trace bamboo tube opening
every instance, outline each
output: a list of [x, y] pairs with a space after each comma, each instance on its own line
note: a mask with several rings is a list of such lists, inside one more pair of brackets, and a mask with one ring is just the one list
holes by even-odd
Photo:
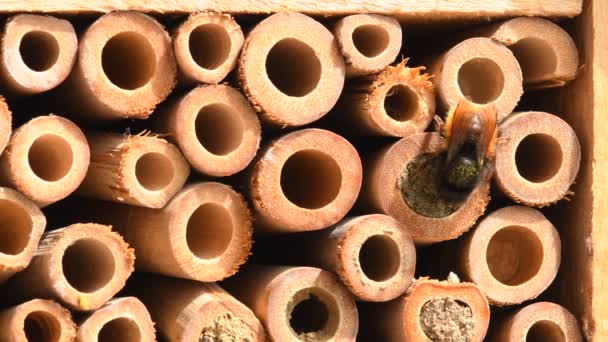
[[526, 342], [566, 342], [567, 340], [564, 332], [561, 326], [556, 323], [552, 321], [546, 320], [542, 320], [533, 324], [528, 331], [526, 335]]
[[174, 165], [167, 155], [155, 152], [148, 152], [139, 157], [135, 166], [135, 171], [136, 177], [141, 186], [150, 191], [155, 191], [162, 190], [168, 186], [172, 181], [174, 179], [175, 173]]
[[340, 320], [340, 312], [335, 300], [331, 295], [321, 288], [312, 287], [303, 289], [295, 293], [288, 304], [287, 315], [290, 327], [297, 337], [312, 336], [316, 340], [323, 341], [332, 339], [336, 333]]
[[143, 35], [135, 32], [122, 32], [109, 39], [103, 48], [101, 60], [104, 73], [113, 84], [123, 89], [132, 90], [139, 88], [148, 83], [152, 78], [154, 74], [156, 66], [156, 57], [155, 52], [150, 43]]
[[520, 285], [528, 281], [537, 275], [542, 264], [544, 255], [542, 243], [535, 232], [525, 227], [519, 226], [509, 226], [499, 230], [492, 236], [487, 248], [486, 258], [488, 267], [492, 275], [497, 280], [505, 285], [514, 286]]
[[229, 245], [232, 240], [233, 227], [232, 218], [229, 211], [222, 205], [214, 203], [205, 203], [197, 208], [189, 218], [186, 230], [186, 241], [191, 252], [201, 259], [211, 259], [224, 254]]
[[406, 121], [410, 120], [418, 113], [419, 107], [419, 101], [417, 93], [408, 86], [406, 85], [400, 84], [391, 87], [387, 92], [384, 99], [384, 109], [387, 115], [393, 119], [399, 121]]
[[461, 66], [458, 72], [458, 84], [463, 95], [471, 101], [480, 104], [487, 104], [494, 101], [503, 93], [505, 82], [503, 72], [496, 62], [488, 58], [475, 58], [468, 61]]
[[366, 57], [371, 58], [378, 56], [388, 48], [390, 41], [390, 36], [386, 29], [377, 25], [368, 24], [357, 27], [352, 34], [352, 38], [355, 48]]
[[392, 278], [396, 274], [399, 269], [401, 261], [401, 257], [399, 248], [396, 242], [388, 236], [379, 235], [375, 235], [368, 238], [363, 244], [359, 253], [359, 261], [361, 269], [366, 276], [372, 280], [379, 282]]
[[114, 276], [116, 266], [113, 253], [104, 243], [98, 240], [84, 238], [76, 241], [65, 250], [62, 257], [62, 263], [63, 273], [68, 283], [78, 291], [86, 293], [92, 293], [104, 287], [111, 281]]
[[520, 65], [524, 79], [536, 79], [546, 74], [552, 73], [556, 70], [557, 64], [557, 57], [553, 48], [546, 40], [534, 37], [528, 37], [520, 40], [509, 47], [518, 61]]
[[61, 340], [62, 330], [61, 324], [57, 318], [51, 313], [44, 311], [35, 311], [28, 314], [25, 318], [23, 325], [23, 331], [28, 341], [53, 342], [57, 342]]
[[552, 136], [545, 134], [531, 134], [524, 138], [517, 147], [515, 155], [515, 161], [517, 169], [521, 176], [531, 182], [538, 183], [546, 182], [555, 176], [561, 170], [563, 156], [562, 149], [558, 141]]
[[200, 144], [211, 153], [217, 155], [228, 155], [241, 146], [245, 132], [245, 128], [243, 122], [234, 107], [221, 103], [212, 103], [201, 108], [195, 119], [195, 126], [196, 136]]
[[308, 209], [318, 209], [327, 205], [336, 199], [340, 191], [342, 184], [342, 173], [340, 167], [332, 157], [318, 150], [302, 150], [295, 153], [286, 160], [281, 170], [281, 189], [289, 201], [300, 207]]
[[35, 71], [41, 72], [50, 69], [58, 60], [60, 52], [59, 44], [56, 38], [50, 33], [42, 31], [31, 31], [24, 35], [21, 40], [19, 47], [19, 51], [22, 59], [26, 66]]
[[307, 44], [294, 38], [285, 38], [276, 43], [270, 50], [266, 58], [266, 70], [268, 77], [274, 86], [280, 91], [289, 96], [296, 97], [301, 97], [306, 95], [313, 91], [317, 86], [321, 78], [322, 70], [321, 63], [314, 49]]
[[127, 342], [138, 342], [142, 341], [142, 335], [139, 326], [136, 321], [125, 317], [121, 317], [112, 320], [104, 324], [98, 334], [98, 342], [112, 342], [116, 341]]
[[475, 320], [473, 317], [473, 312], [470, 306], [466, 302], [456, 299], [447, 297], [443, 298], [435, 298], [424, 303], [421, 308], [419, 316], [420, 326], [427, 338], [433, 341], [470, 341], [475, 332]]
[[33, 222], [29, 212], [21, 205], [10, 200], [2, 199], [0, 202], [0, 216], [2, 219], [0, 222], [0, 254], [17, 255], [23, 252], [30, 242], [30, 235], [33, 229]]
[[28, 152], [28, 160], [31, 170], [40, 178], [48, 182], [52, 182], [60, 180], [69, 173], [73, 166], [73, 152], [69, 143], [62, 137], [52, 134], [44, 134], [37, 138], [31, 145]]
[[198, 26], [190, 33], [189, 40], [189, 50], [192, 57], [199, 66], [205, 69], [215, 69], [224, 64], [229, 56], [232, 48], [231, 37], [223, 26], [216, 24], [209, 23]]

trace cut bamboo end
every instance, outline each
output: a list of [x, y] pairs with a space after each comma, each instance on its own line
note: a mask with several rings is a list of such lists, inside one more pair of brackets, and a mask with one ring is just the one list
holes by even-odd
[[461, 263], [464, 277], [477, 284], [493, 305], [508, 305], [517, 304], [536, 297], [548, 288], [555, 278], [558, 271], [561, 259], [561, 244], [559, 234], [553, 225], [537, 210], [521, 206], [510, 206], [498, 210], [484, 218], [462, 244]]
[[91, 149], [91, 164], [84, 180], [76, 193], [82, 196], [152, 208], [161, 208], [182, 188], [190, 172], [189, 165], [177, 147], [158, 137], [141, 135], [131, 136], [126, 136], [119, 134], [110, 134], [99, 133], [89, 135], [89, 141]]
[[351, 125], [361, 133], [368, 134], [395, 137], [403, 137], [422, 132], [427, 128], [435, 114], [435, 95], [428, 74], [421, 73], [424, 67], [410, 68], [406, 67], [406, 60], [394, 66], [389, 66], [377, 75], [371, 76], [358, 80], [345, 88], [345, 92], [340, 102], [345, 111], [349, 114], [348, 120], [352, 120]]
[[433, 63], [430, 69], [435, 76], [431, 79], [435, 86], [442, 109], [447, 111], [455, 107], [461, 100], [468, 100], [479, 106], [494, 106], [497, 112], [498, 119], [502, 119], [513, 111], [523, 93], [522, 78], [522, 72], [517, 60], [511, 51], [501, 44], [489, 38], [470, 38], [460, 43], [449, 50]]
[[35, 297], [56, 299], [73, 311], [86, 311], [98, 309], [118, 292], [124, 285], [127, 279], [133, 271], [134, 256], [133, 252], [119, 235], [111, 231], [109, 226], [90, 223], [79, 223], [44, 234], [36, 254], [28, 268], [14, 276], [7, 284], [13, 296], [28, 298]]
[[2, 88], [7, 95], [30, 95], [50, 90], [56, 87], [66, 79], [71, 71], [76, 59], [76, 54], [78, 46], [77, 37], [73, 27], [69, 21], [41, 15], [21, 14], [9, 18], [1, 34], [0, 51], [0, 73], [2, 81]]
[[218, 83], [224, 79], [230, 71], [234, 68], [244, 41], [244, 37], [240, 27], [230, 15], [211, 12], [192, 15], [176, 29], [173, 39], [173, 48], [181, 76], [187, 83]]
[[69, 342], [74, 341], [76, 334], [76, 327], [72, 319], [70, 312], [55, 302], [50, 300], [34, 299], [6, 310], [0, 313], [0, 340], [5, 341], [40, 341]]
[[164, 100], [174, 87], [176, 80], [176, 63], [172, 49], [170, 36], [156, 20], [142, 13], [126, 11], [107, 14], [95, 21], [86, 31], [80, 39], [78, 60], [72, 73], [68, 87], [72, 103], [82, 119], [95, 120], [116, 120], [125, 118], [146, 119], [157, 104]]
[[516, 202], [528, 205], [540, 207], [555, 203], [566, 196], [579, 171], [581, 158], [581, 148], [575, 132], [566, 122], [554, 115], [542, 112], [523, 112], [514, 114], [499, 126], [496, 153], [495, 179], [499, 189]]
[[392, 17], [374, 14], [357, 14], [348, 16], [337, 21], [333, 29], [333, 31], [345, 60], [347, 77], [352, 77], [376, 73], [395, 61], [401, 48], [402, 42], [402, 30], [398, 21]]
[[2, 154], [6, 147], [10, 139], [12, 131], [12, 114], [4, 98], [5, 97], [0, 96], [0, 154]]
[[0, 188], [0, 235], [3, 237], [0, 240], [0, 284], [16, 273], [21, 271], [27, 267], [31, 261], [33, 257], [41, 237], [46, 227], [46, 219], [44, 215], [36, 205], [17, 191], [7, 188]]
[[193, 168], [206, 175], [213, 176], [228, 176], [244, 170], [253, 159], [259, 147], [261, 136], [261, 130], [260, 123], [254, 110], [244, 96], [235, 89], [225, 85], [209, 85], [195, 88], [161, 113], [156, 126], [160, 132], [166, 132], [171, 139], [178, 145]]
[[296, 13], [277, 13], [260, 22], [249, 34], [245, 41], [238, 68], [239, 79], [244, 91], [256, 110], [261, 113], [262, 119], [275, 126], [301, 126], [312, 122], [324, 116], [336, 103], [343, 88], [345, 75], [344, 61], [333, 35], [321, 24], [309, 17]]
[[73, 192], [82, 182], [89, 166], [90, 158], [89, 146], [83, 133], [77, 125], [62, 117], [50, 115], [34, 118], [14, 131], [5, 152], [0, 159], [0, 176], [1, 182], [14, 188], [22, 193], [42, 207], [63, 199]]
[[316, 230], [324, 228], [336, 223], [351, 209], [358, 196], [362, 179], [362, 170], [361, 161], [355, 148], [345, 139], [331, 132], [319, 129], [306, 129], [290, 133], [276, 140], [267, 147], [254, 167], [250, 182], [250, 194], [256, 214], [256, 227], [262, 231], [277, 233]]
[[379, 302], [391, 300], [404, 293], [411, 283], [414, 277], [416, 261], [416, 251], [413, 243], [403, 227], [395, 220], [388, 216], [376, 214], [351, 218], [346, 220], [327, 232], [327, 237], [322, 242], [324, 246], [316, 251], [320, 255], [332, 255], [329, 269], [333, 269], [344, 283], [359, 300]]
[[[371, 209], [393, 217], [400, 221], [417, 244], [429, 244], [456, 238], [471, 228], [484, 211], [489, 201], [489, 182], [481, 182], [462, 203], [454, 203], [445, 198], [437, 187], [442, 154], [446, 148], [445, 140], [437, 133], [420, 133], [399, 140], [376, 154], [366, 167], [366, 182], [362, 193], [364, 204]], [[416, 184], [409, 188], [407, 184]]]
[[154, 324], [144, 304], [134, 297], [124, 297], [111, 300], [99, 309], [92, 313], [82, 321], [78, 329], [77, 336], [77, 340], [83, 342], [108, 342], [112, 341], [133, 342], [156, 341]]
[[203, 283], [181, 279], [169, 278], [154, 276], [140, 276], [141, 285], [133, 288], [139, 297], [145, 304], [157, 325], [160, 335], [170, 341], [239, 341], [262, 342], [266, 341], [266, 335], [263, 327], [252, 311], [214, 283]]
[[504, 318], [494, 329], [493, 341], [502, 342], [531, 341], [577, 342], [583, 341], [576, 317], [562, 306], [548, 302], [537, 302], [524, 307]]
[[542, 18], [526, 18], [522, 17], [509, 20], [491, 27], [491, 32], [488, 36], [510, 48], [519, 62], [522, 70], [524, 83], [527, 88], [548, 88], [562, 86], [576, 77], [579, 65], [578, 51], [574, 42], [567, 32], [554, 23]]
[[311, 339], [321, 341], [355, 341], [358, 329], [358, 315], [354, 300], [348, 291], [333, 274], [316, 268], [306, 267], [288, 267], [254, 266], [238, 273], [236, 277], [230, 280], [234, 286], [228, 284], [228, 288], [237, 298], [250, 307], [264, 325], [269, 336], [272, 341], [299, 341]]

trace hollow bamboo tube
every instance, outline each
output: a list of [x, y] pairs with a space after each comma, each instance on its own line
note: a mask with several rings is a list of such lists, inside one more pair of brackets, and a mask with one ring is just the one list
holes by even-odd
[[248, 35], [245, 41], [237, 69], [240, 82], [245, 93], [264, 121], [272, 125], [281, 127], [306, 125], [322, 117], [335, 105], [343, 88], [345, 75], [344, 61], [333, 35], [322, 25], [308, 16], [296, 13], [277, 13], [260, 22]]
[[77, 125], [62, 117], [50, 115], [34, 118], [14, 131], [5, 152], [0, 158], [0, 183], [13, 187], [42, 207], [63, 199], [73, 192], [82, 182], [89, 166], [90, 156], [89, 146], [83, 133]]
[[85, 120], [116, 120], [125, 118], [146, 119], [157, 104], [164, 100], [174, 87], [176, 80], [176, 64], [169, 35], [156, 20], [142, 13], [127, 11], [120, 11], [107, 14], [96, 20], [85, 32], [80, 39], [78, 59], [66, 85], [66, 91], [74, 114]]
[[345, 139], [331, 132], [319, 129], [305, 129], [287, 134], [271, 143], [264, 151], [254, 167], [250, 180], [250, 195], [256, 215], [256, 229], [271, 233], [305, 231], [322, 229], [338, 222], [352, 208], [361, 187], [362, 173], [361, 161], [355, 148]]
[[429, 69], [434, 76], [431, 80], [435, 86], [438, 97], [438, 101], [440, 108], [446, 111], [456, 106], [458, 102], [465, 99], [478, 105], [494, 106], [497, 112], [498, 118], [502, 119], [513, 111], [523, 93], [522, 72], [517, 60], [511, 51], [501, 44], [489, 38], [480, 37], [467, 39], [453, 47], [432, 62]]
[[12, 277], [6, 284], [6, 291], [4, 296], [10, 296], [11, 300], [22, 298], [51, 298], [59, 301], [70, 309], [76, 311], [86, 311], [98, 309], [118, 292], [123, 286], [133, 270], [134, 256], [133, 252], [119, 235], [111, 231], [109, 226], [90, 223], [80, 223], [49, 232], [44, 234], [36, 253], [28, 268]]
[[100, 308], [84, 318], [78, 328], [77, 335], [78, 342], [109, 342], [111, 341], [130, 342], [156, 341], [154, 324], [147, 309], [141, 301], [134, 297], [123, 297], [113, 299]]
[[316, 341], [355, 341], [358, 329], [358, 315], [354, 300], [348, 291], [333, 274], [316, 268], [305, 267], [252, 266], [240, 272], [234, 277], [229, 279], [226, 284], [228, 291], [250, 308], [262, 322], [270, 339], [274, 342], [311, 340]]
[[[439, 195], [434, 198], [425, 197], [430, 192], [431, 186], [437, 182], [433, 175], [437, 173], [439, 163], [428, 163], [423, 167], [409, 171], [413, 160], [420, 156], [440, 156], [446, 149], [445, 140], [437, 133], [422, 133], [409, 136], [391, 144], [373, 155], [365, 168], [365, 181], [362, 192], [362, 204], [368, 209], [391, 216], [401, 222], [414, 241], [418, 244], [429, 244], [456, 238], [469, 229], [483, 213], [489, 201], [489, 182], [485, 181], [480, 183], [459, 206], [453, 206]], [[413, 183], [428, 182], [428, 186], [421, 190], [415, 187], [411, 191], [403, 186], [404, 182]], [[410, 177], [416, 177], [413, 181]]]
[[6, 147], [8, 143], [11, 136], [12, 128], [12, 114], [4, 98], [5, 97], [0, 96], [0, 154], [2, 154]]
[[101, 199], [109, 201], [153, 208], [161, 208], [182, 188], [190, 172], [189, 166], [177, 147], [158, 137], [142, 135], [128, 136], [117, 134], [93, 133], [88, 136], [91, 152], [91, 164], [82, 183], [78, 189], [77, 194], [86, 197]]
[[494, 327], [491, 341], [502, 342], [529, 341], [577, 342], [581, 342], [583, 339], [575, 316], [562, 306], [548, 302], [537, 302], [524, 307], [498, 321]]
[[74, 66], [78, 46], [77, 37], [73, 27], [69, 21], [55, 18], [50, 16], [26, 14], [21, 14], [9, 18], [5, 25], [1, 35], [0, 44], [0, 72], [1, 88], [6, 95], [30, 95], [50, 90], [56, 87], [66, 79]]
[[246, 203], [240, 194], [223, 184], [212, 182], [190, 184], [178, 193], [161, 209], [152, 209], [130, 206], [99, 203], [92, 215], [99, 221], [113, 226], [137, 252], [136, 267], [138, 271], [142, 271], [207, 282], [218, 281], [234, 274], [249, 255], [252, 242], [252, 224], [250, 214]]
[[209, 85], [196, 88], [179, 99], [157, 114], [156, 130], [163, 133], [168, 133], [168, 137], [178, 145], [193, 168], [206, 175], [213, 176], [228, 176], [243, 170], [253, 159], [259, 147], [261, 136], [261, 129], [259, 121], [255, 112], [245, 97], [233, 88], [225, 85]]
[[581, 148], [575, 132], [567, 123], [557, 116], [543, 112], [524, 112], [514, 114], [499, 126], [496, 152], [495, 179], [499, 189], [516, 202], [527, 205], [540, 207], [550, 205], [560, 200], [569, 193], [569, 188], [573, 183], [580, 168], [581, 154]]
[[192, 15], [177, 28], [173, 36], [173, 47], [181, 79], [187, 83], [220, 83], [235, 66], [244, 41], [244, 37], [240, 27], [230, 15], [221, 13], [207, 12]]
[[498, 210], [485, 217], [465, 240], [461, 241], [460, 267], [464, 278], [477, 284], [492, 304], [497, 305], [511, 305], [535, 298], [545, 290], [553, 281], [558, 271], [561, 259], [561, 244], [559, 234], [553, 225], [537, 210], [522, 206], [510, 206]]
[[401, 48], [402, 42], [402, 30], [398, 21], [392, 17], [374, 14], [355, 14], [343, 18], [337, 21], [333, 28], [333, 32], [345, 61], [346, 69], [346, 77], [352, 77], [372, 74], [380, 71], [395, 61]]
[[435, 115], [435, 95], [428, 74], [420, 73], [425, 67], [410, 68], [406, 67], [406, 60], [394, 66], [389, 66], [378, 74], [360, 78], [352, 81], [346, 87], [340, 102], [340, 107], [345, 115], [349, 116], [339, 123], [353, 129], [359, 133], [395, 137], [403, 137], [424, 131]]
[[36, 205], [20, 193], [12, 189], [0, 187], [0, 233], [2, 237], [0, 240], [0, 284], [10, 277], [14, 274], [21, 271], [27, 267], [31, 261], [33, 257], [41, 237], [46, 227], [46, 219], [44, 215]]
[[146, 276], [141, 275], [136, 278], [137, 282], [133, 289], [139, 298], [144, 302], [157, 326], [160, 335], [171, 341], [195, 342], [204, 341], [242, 341], [259, 342], [266, 341], [264, 329], [252, 311], [214, 283], [204, 283], [187, 280], [148, 275]]
[[76, 327], [72, 319], [70, 312], [52, 300], [34, 299], [0, 312], [0, 340], [5, 342], [38, 341], [69, 342], [74, 341], [76, 334]]

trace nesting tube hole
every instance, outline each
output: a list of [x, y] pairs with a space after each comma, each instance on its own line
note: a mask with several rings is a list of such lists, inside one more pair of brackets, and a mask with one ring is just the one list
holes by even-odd
[[42, 311], [35, 311], [28, 314], [25, 318], [23, 328], [27, 341], [48, 342], [56, 342], [60, 340], [61, 334], [61, 325], [59, 321], [55, 316], [48, 312]]
[[190, 33], [189, 38], [189, 50], [193, 60], [202, 68], [212, 70], [217, 68], [226, 62], [229, 56], [231, 48], [231, 39], [225, 28], [216, 24], [204, 24], [199, 26]]
[[62, 260], [63, 273], [67, 281], [72, 287], [81, 292], [90, 293], [97, 291], [107, 285], [113, 278], [115, 271], [115, 262], [114, 257], [110, 249], [101, 242], [95, 239], [85, 238], [76, 241], [65, 250]]
[[45, 134], [36, 139], [30, 147], [28, 153], [28, 160], [31, 170], [40, 178], [48, 182], [52, 182], [57, 181], [65, 177], [71, 169], [73, 165], [73, 152], [69, 143], [62, 137], [52, 134]]
[[11, 255], [17, 255], [24, 251], [28, 244], [33, 227], [31, 218], [27, 211], [21, 206], [11, 201], [5, 200], [0, 200], [0, 253]]
[[300, 97], [307, 95], [315, 89], [320, 80], [322, 71], [321, 63], [313, 49], [308, 45], [298, 40], [291, 38], [287, 38], [278, 42], [272, 47], [267, 56], [265, 65], [267, 74], [273, 85], [280, 91], [289, 96]]
[[468, 61], [462, 65], [458, 73], [458, 84], [463, 95], [471, 101], [480, 104], [487, 104], [497, 99], [503, 91], [505, 82], [503, 72], [496, 62], [487, 58], [475, 58]]
[[526, 337], [526, 342], [566, 342], [567, 340], [563, 331], [560, 326], [556, 323], [551, 321], [546, 320], [542, 320], [533, 324], [528, 331]]
[[332, 338], [337, 330], [339, 319], [339, 311], [334, 298], [324, 290], [317, 288], [309, 288], [298, 291], [293, 297], [288, 306], [287, 315], [290, 327], [295, 334], [299, 336], [308, 336], [312, 334], [320, 341], [324, 341]]
[[223, 254], [231, 242], [234, 227], [231, 216], [227, 209], [221, 205], [213, 203], [205, 203], [197, 208], [190, 217], [187, 224], [186, 239], [190, 251], [199, 258], [204, 259], [209, 259], [217, 257]]
[[546, 75], [554, 72], [557, 66], [557, 55], [549, 43], [543, 39], [533, 38], [525, 38], [512, 45], [509, 47], [518, 61], [520, 65], [524, 79], [532, 79]]
[[137, 160], [135, 168], [135, 174], [138, 181], [141, 186], [150, 191], [160, 191], [172, 182], [174, 175], [174, 168], [172, 162], [166, 155], [155, 152], [150, 152], [143, 155]]
[[405, 85], [395, 85], [390, 88], [384, 99], [384, 110], [388, 116], [397, 121], [406, 121], [412, 119], [418, 110], [418, 96], [411, 88]]
[[495, 279], [504, 284], [510, 286], [518, 286], [532, 279], [538, 272], [542, 264], [544, 256], [542, 243], [536, 234], [531, 230], [525, 227], [517, 226], [508, 226], [497, 231], [492, 237], [487, 247], [486, 259], [489, 270]]
[[443, 298], [437, 298], [427, 301], [421, 308], [419, 316], [420, 325], [423, 331], [430, 341], [471, 341], [475, 333], [475, 321], [471, 307], [465, 302], [452, 298], [447, 297]]
[[372, 58], [377, 56], [384, 52], [388, 48], [390, 41], [390, 37], [387, 30], [377, 25], [362, 25], [355, 29], [352, 34], [352, 40], [355, 47], [360, 53], [369, 58]]
[[287, 159], [281, 171], [281, 187], [284, 194], [289, 201], [300, 207], [308, 209], [319, 209], [331, 203], [338, 195], [341, 189], [342, 175], [340, 168], [336, 161], [328, 155], [318, 150], [302, 150], [294, 154]]
[[156, 66], [156, 54], [150, 42], [141, 34], [134, 32], [123, 32], [116, 35], [109, 40], [104, 47], [102, 53], [102, 65], [104, 72], [110, 81], [115, 85], [123, 89], [132, 90], [142, 87], [150, 81], [154, 74]]
[[559, 143], [554, 137], [544, 134], [531, 134], [524, 138], [520, 143], [517, 148], [515, 156], [515, 161], [519, 174], [530, 182], [539, 183], [547, 181], [554, 177], [560, 171], [563, 156], [561, 147]]
[[400, 264], [400, 257], [399, 248], [395, 241], [388, 236], [380, 235], [375, 235], [368, 238], [363, 244], [359, 253], [359, 263], [364, 274], [371, 280], [380, 282], [392, 278], [398, 272]]
[[59, 57], [60, 48], [56, 38], [48, 32], [40, 31], [31, 31], [24, 35], [20, 41], [19, 50], [20, 56], [27, 67], [35, 71], [40, 72], [50, 69], [57, 61]]
[[241, 145], [245, 128], [242, 121], [236, 112], [234, 108], [222, 103], [215, 103], [203, 107], [199, 112], [195, 120], [195, 128], [197, 139], [204, 148], [211, 153], [217, 155], [225, 155], [229, 154], [235, 150]]
[[112, 320], [103, 325], [102, 329], [98, 332], [98, 342], [113, 342], [117, 341], [126, 342], [138, 342], [142, 341], [141, 332], [137, 322], [128, 318], [121, 317]]

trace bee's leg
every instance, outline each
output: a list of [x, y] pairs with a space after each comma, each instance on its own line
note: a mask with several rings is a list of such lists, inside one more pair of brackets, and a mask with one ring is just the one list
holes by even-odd
[[494, 160], [492, 159], [486, 159], [482, 168], [480, 176], [480, 182], [490, 181], [493, 175], [495, 167], [494, 164]]
[[433, 118], [432, 125], [433, 125], [433, 129], [443, 135], [444, 135], [445, 123], [441, 117], [437, 115], [436, 114]]

